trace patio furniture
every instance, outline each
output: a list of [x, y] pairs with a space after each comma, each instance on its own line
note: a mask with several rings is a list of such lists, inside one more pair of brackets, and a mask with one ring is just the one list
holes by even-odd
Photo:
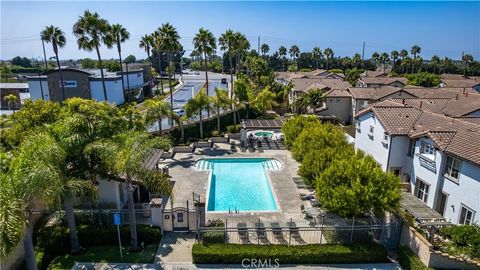
[[305, 213], [305, 206], [302, 204], [300, 207], [301, 213]]
[[237, 225], [238, 233], [240, 237], [240, 239], [244, 240], [248, 239], [248, 233], [247, 224], [245, 223], [238, 223]]
[[233, 140], [230, 144], [230, 150], [234, 152], [236, 152], [237, 151], [236, 146], [235, 140], [234, 142]]
[[287, 224], [292, 235], [299, 235], [299, 229], [295, 222], [291, 221], [292, 222], [287, 222]]
[[266, 232], [265, 225], [261, 222], [255, 224], [256, 230], [257, 235], [259, 239], [266, 239]]
[[277, 222], [272, 222], [271, 225], [272, 230], [273, 234], [276, 238], [283, 238], [283, 235], [282, 228], [281, 228], [279, 223]]

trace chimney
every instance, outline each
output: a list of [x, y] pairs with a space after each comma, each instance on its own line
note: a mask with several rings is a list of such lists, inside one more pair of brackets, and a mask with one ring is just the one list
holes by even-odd
[[420, 101], [420, 108], [422, 108], [423, 101]]
[[456, 95], [456, 100], [458, 100], [458, 92]]
[[402, 99], [402, 104], [405, 104], [405, 99]]
[[466, 99], [468, 95], [468, 91], [465, 95]]
[[463, 94], [465, 94], [466, 88], [464, 86], [463, 90]]

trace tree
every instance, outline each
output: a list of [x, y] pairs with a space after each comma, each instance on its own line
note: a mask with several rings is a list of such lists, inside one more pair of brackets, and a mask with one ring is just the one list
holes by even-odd
[[62, 98], [64, 99], [66, 98], [65, 93], [63, 77], [59, 59], [58, 52], [58, 48], [62, 48], [65, 46], [66, 40], [64, 32], [59, 28], [52, 25], [51, 26], [47, 26], [41, 33], [41, 39], [46, 42], [48, 43], [52, 43], [53, 50], [55, 54], [57, 65], [59, 71], [61, 88], [62, 88]]
[[[204, 65], [205, 69], [206, 89], [206, 95], [209, 96], [209, 86], [208, 75], [207, 54], [208, 56], [212, 54], [216, 48], [216, 43], [214, 35], [208, 30], [203, 28], [200, 28], [198, 32], [195, 36], [193, 40], [194, 47], [199, 53], [203, 54]], [[207, 113], [209, 117], [209, 110], [207, 110]]]
[[85, 58], [81, 60], [80, 59], [80, 63], [82, 67], [82, 68], [91, 69], [95, 68], [96, 64], [97, 63], [93, 60], [89, 58]]
[[287, 52], [287, 50], [284, 46], [280, 46], [278, 50], [278, 53], [279, 55], [282, 59], [282, 71], [285, 71], [285, 64]]
[[216, 95], [214, 96], [209, 97], [211, 106], [213, 110], [217, 115], [217, 130], [219, 133], [221, 129], [220, 116], [221, 111], [224, 110], [228, 109], [230, 102], [228, 95], [228, 93], [224, 90], [220, 88], [215, 88]]
[[367, 213], [373, 212], [377, 214], [382, 214], [386, 211], [396, 209], [399, 205], [401, 197], [400, 179], [391, 172], [385, 173], [375, 162], [371, 157], [356, 155], [350, 158], [338, 159], [331, 162], [328, 168], [323, 171], [316, 179], [317, 185], [316, 193], [323, 206], [331, 211], [335, 212], [344, 217], [359, 217]]
[[264, 56], [266, 56], [268, 53], [270, 49], [269, 45], [265, 43], [261, 45], [261, 54]]
[[411, 52], [412, 56], [413, 54], [412, 69], [412, 73], [416, 72], [415, 71], [415, 66], [416, 62], [414, 61], [418, 58], [417, 57], [419, 53], [420, 55], [421, 49], [418, 45], [414, 45], [413, 47], [412, 45]]
[[474, 59], [472, 55], [468, 54], [464, 54], [462, 57], [463, 67], [463, 73], [464, 77], [466, 75], [466, 71], [467, 67], [470, 63], [474, 61]]
[[271, 87], [267, 86], [260, 92], [255, 96], [255, 98], [252, 103], [253, 107], [258, 110], [263, 114], [268, 110], [277, 105], [276, 101], [275, 100], [276, 96], [272, 91], [271, 93], [270, 88]]
[[[148, 59], [149, 59], [151, 64], [150, 69], [152, 69], [154, 64], [153, 63], [153, 57], [150, 57], [151, 48], [154, 46], [154, 40], [152, 35], [144, 35], [141, 39], [139, 43], [139, 47], [144, 49], [147, 54]], [[149, 76], [150, 80], [150, 87], [152, 87], [152, 77], [151, 75]]]
[[128, 55], [124, 60], [125, 63], [135, 63], [137, 60], [135, 56], [133, 55]]
[[[109, 49], [110, 47], [116, 46], [118, 52], [119, 58], [119, 62], [121, 74], [122, 88], [124, 92], [125, 90], [124, 76], [123, 69], [122, 61], [121, 48], [121, 43], [123, 43], [129, 39], [130, 38], [130, 34], [125, 27], [124, 27], [120, 24], [113, 24], [109, 29], [109, 31], [106, 37], [106, 41], [105, 43]], [[128, 84], [127, 90], [130, 90]], [[127, 75], [127, 82], [128, 80], [128, 73]]]
[[284, 140], [285, 146], [289, 149], [291, 148], [294, 142], [303, 130], [305, 128], [308, 126], [320, 125], [320, 121], [314, 116], [297, 116], [287, 120], [282, 127], [282, 131], [284, 135]]
[[166, 103], [160, 98], [156, 97], [156, 98], [146, 100], [144, 103], [145, 111], [145, 117], [146, 123], [151, 124], [152, 124], [156, 121], [159, 126], [159, 134], [162, 135], [162, 118], [163, 118], [170, 115], [169, 112], [170, 106]]
[[376, 63], [378, 62], [380, 58], [380, 54], [378, 52], [374, 52], [371, 57], [371, 60], [375, 62]]
[[76, 23], [74, 24], [73, 28], [73, 32], [76, 38], [79, 49], [83, 49], [89, 52], [95, 50], [97, 54], [98, 60], [98, 64], [100, 68], [104, 98], [105, 101], [108, 101], [103, 68], [103, 65], [100, 53], [100, 45], [108, 43], [108, 38], [110, 26], [107, 20], [100, 18], [99, 14], [95, 12], [93, 13], [88, 10], [85, 10], [83, 16], [80, 16]]
[[403, 67], [403, 73], [405, 73], [405, 66], [406, 66], [404, 62], [404, 61], [408, 56], [408, 51], [404, 49], [402, 49], [399, 54], [400, 56], [402, 61], [401, 64]]
[[185, 105], [186, 114], [190, 117], [191, 117], [198, 114], [199, 118], [200, 134], [200, 138], [203, 139], [203, 118], [202, 114], [203, 110], [208, 108], [209, 106], [209, 99], [204, 89], [202, 88], [196, 96], [188, 101]]
[[349, 82], [351, 84], [349, 85], [355, 86], [357, 81], [360, 77], [360, 72], [356, 67], [352, 69], [348, 69], [345, 73], [345, 80]]
[[179, 42], [180, 37], [175, 27], [168, 23], [164, 23], [157, 31], [157, 35], [155, 36], [157, 45], [159, 49], [166, 52], [168, 56], [168, 60], [170, 69], [170, 72], [168, 72], [169, 79], [170, 99], [170, 104], [171, 110], [173, 113], [173, 93], [172, 78], [172, 74], [175, 72], [173, 64], [173, 53], [179, 50], [181, 46]]
[[312, 49], [312, 53], [314, 60], [315, 58], [316, 64], [316, 69], [320, 68], [319, 67], [319, 64], [321, 59], [323, 56], [323, 54], [320, 48], [319, 47], [315, 47]]
[[385, 52], [381, 54], [379, 59], [382, 63], [383, 67], [383, 72], [385, 72], [385, 68], [386, 64], [390, 59], [389, 60], [389, 55]]
[[329, 67], [329, 62], [332, 57], [333, 59], [334, 54], [333, 50], [331, 48], [327, 48], [324, 50], [324, 54], [326, 58], [326, 68], [328, 71]]
[[181, 116], [175, 113], [170, 113], [172, 114], [171, 117], [178, 125], [181, 131], [181, 136], [180, 141], [181, 143], [185, 143], [185, 137], [184, 126], [183, 124], [188, 121], [188, 119], [187, 115], [185, 115]]
[[114, 140], [104, 140], [91, 145], [91, 152], [99, 153], [103, 161], [110, 170], [110, 174], [116, 178], [121, 179], [127, 183], [128, 203], [128, 211], [131, 241], [130, 246], [130, 250], [135, 251], [139, 250], [136, 226], [134, 199], [133, 193], [138, 185], [143, 185], [147, 190], [157, 193], [171, 194], [171, 186], [168, 180], [168, 176], [158, 171], [145, 168], [144, 163], [152, 154], [155, 149], [165, 149], [169, 148], [171, 144], [167, 138], [151, 137], [147, 132], [141, 131], [130, 131], [118, 135]]
[[18, 101], [18, 97], [16, 95], [12, 94], [9, 94], [5, 96], [4, 99], [6, 101], [9, 108], [11, 110], [15, 111], [16, 106]]
[[[229, 94], [230, 99], [233, 99], [234, 89], [234, 79], [233, 74], [234, 70], [233, 63], [233, 58], [234, 54], [237, 49], [235, 46], [237, 44], [235, 35], [233, 31], [229, 29], [219, 37], [219, 41], [220, 49], [228, 53], [229, 62], [230, 66], [230, 96]], [[233, 116], [233, 122], [235, 126], [236, 124], [236, 114], [234, 111]], [[231, 104], [231, 109], [234, 110], [234, 106], [233, 108], [234, 103], [232, 101]]]
[[396, 62], [399, 56], [399, 52], [395, 50], [393, 50], [390, 54], [393, 64], [392, 71], [395, 68]]
[[[292, 59], [293, 60], [297, 62], [298, 56], [299, 58], [300, 52], [299, 47], [296, 45], [292, 45], [289, 50], [289, 53]], [[297, 64], [297, 71], [298, 69], [298, 62]]]
[[432, 57], [430, 62], [433, 67], [433, 73], [436, 74], [436, 69], [439, 64], [440, 66], [441, 60], [437, 55], [435, 55], [433, 56]]
[[235, 96], [238, 100], [238, 102], [246, 108], [246, 117], [248, 120], [249, 116], [249, 106], [254, 97], [253, 90], [254, 86], [251, 85], [251, 84], [245, 75], [239, 75], [235, 86]]
[[17, 65], [23, 67], [32, 67], [31, 62], [28, 58], [24, 57], [16, 56], [11, 60], [11, 64], [13, 65]]
[[417, 86], [428, 87], [435, 87], [439, 85], [440, 83], [440, 76], [431, 73], [425, 72], [419, 72], [421, 73], [411, 74], [407, 75], [408, 83], [408, 84]]
[[250, 44], [246, 36], [239, 32], [235, 32], [234, 36], [235, 46], [234, 44], [236, 56], [236, 73], [240, 71], [242, 68], [241, 63], [242, 65], [242, 61], [241, 61], [243, 56], [250, 47]]

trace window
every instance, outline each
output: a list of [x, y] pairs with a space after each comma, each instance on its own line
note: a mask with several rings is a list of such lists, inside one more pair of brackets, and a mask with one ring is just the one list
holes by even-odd
[[388, 142], [388, 140], [389, 136], [387, 132], [384, 132], [383, 139], [384, 142]]
[[432, 143], [424, 142], [422, 140], [420, 147], [420, 154], [425, 157], [433, 161], [435, 161], [435, 155], [436, 151]]
[[414, 155], [415, 151], [415, 140], [410, 140], [409, 143], [408, 151], [407, 155], [412, 156]]
[[461, 163], [461, 162], [459, 159], [448, 156], [447, 157], [445, 168], [445, 175], [448, 177], [446, 178], [456, 179], [458, 182]]
[[469, 208], [462, 204], [461, 207], [459, 222], [459, 224], [463, 224], [464, 225], [468, 224], [472, 224], [475, 212]]
[[359, 122], [357, 119], [356, 126], [357, 129], [360, 133], [361, 125], [360, 120]]
[[415, 196], [425, 203], [427, 203], [428, 199], [429, 189], [429, 185], [422, 181], [417, 178], [415, 188]]

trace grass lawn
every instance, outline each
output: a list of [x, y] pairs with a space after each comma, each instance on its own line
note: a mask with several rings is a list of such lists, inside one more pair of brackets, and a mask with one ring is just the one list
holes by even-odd
[[415, 253], [411, 251], [408, 247], [404, 246], [400, 246], [399, 251], [399, 255], [398, 259], [399, 263], [403, 269], [408, 270], [427, 270], [432, 269], [427, 267], [426, 267]]
[[71, 269], [75, 262], [114, 262], [143, 263], [153, 263], [154, 259], [158, 246], [159, 245], [148, 245], [143, 252], [132, 253], [128, 252], [128, 247], [123, 249], [123, 260], [120, 256], [119, 251], [119, 246], [101, 246], [93, 247], [89, 248], [85, 254], [74, 256], [68, 254], [66, 255], [57, 257], [49, 264], [48, 269], [50, 270], [67, 269]]

